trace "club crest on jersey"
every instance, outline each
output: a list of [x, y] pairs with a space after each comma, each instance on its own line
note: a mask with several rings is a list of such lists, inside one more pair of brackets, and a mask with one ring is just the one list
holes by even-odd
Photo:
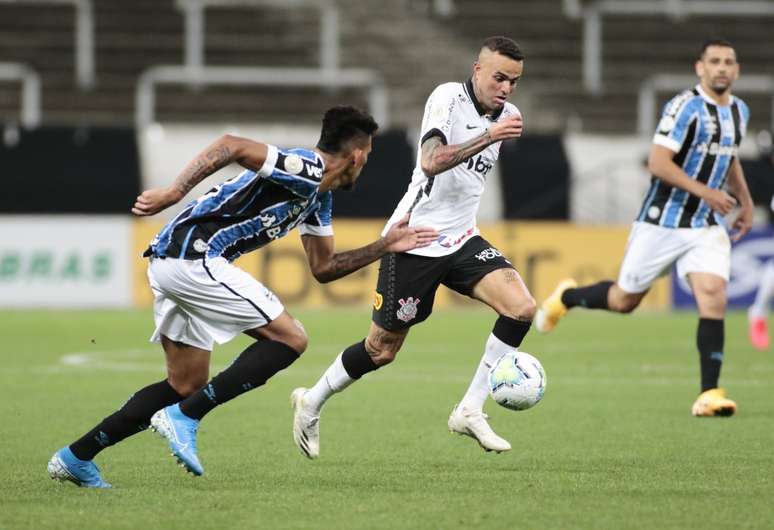
[[404, 322], [407, 322], [416, 318], [418, 310], [417, 307], [420, 302], [420, 299], [414, 299], [413, 297], [409, 297], [406, 299], [399, 299], [398, 303], [402, 306], [397, 310], [396, 315], [398, 319]]
[[299, 174], [304, 168], [304, 164], [302, 159], [297, 155], [291, 154], [286, 157], [284, 163], [285, 171], [290, 174], [295, 175]]
[[381, 309], [383, 302], [383, 297], [380, 293], [376, 292], [374, 292], [373, 304], [373, 308], [377, 311]]

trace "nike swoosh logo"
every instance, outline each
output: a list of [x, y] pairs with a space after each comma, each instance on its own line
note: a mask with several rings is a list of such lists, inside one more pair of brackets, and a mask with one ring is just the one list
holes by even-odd
[[479, 128], [479, 126], [475, 125], [466, 125], [466, 129], [470, 130], [474, 129]]

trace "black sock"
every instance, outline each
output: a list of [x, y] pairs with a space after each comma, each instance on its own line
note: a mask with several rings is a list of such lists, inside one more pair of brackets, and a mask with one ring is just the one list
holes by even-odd
[[151, 417], [156, 411], [169, 405], [179, 402], [183, 397], [174, 390], [166, 380], [145, 387], [133, 394], [120, 410], [105, 418], [89, 432], [70, 445], [70, 449], [76, 457], [82, 460], [91, 460], [102, 450], [114, 444], [147, 428]]
[[379, 368], [374, 362], [365, 347], [365, 339], [348, 347], [342, 353], [342, 363], [348, 375], [354, 379], [358, 379], [367, 373], [374, 371]]
[[721, 368], [723, 360], [724, 338], [724, 319], [716, 319], [700, 318], [697, 333], [697, 346], [700, 354], [701, 388], [702, 392], [713, 388], [717, 388]]
[[181, 410], [186, 416], [196, 419], [201, 419], [214, 408], [244, 393], [262, 385], [276, 373], [289, 366], [299, 357], [299, 353], [284, 343], [271, 340], [260, 340], [247, 348], [236, 358], [232, 364], [217, 375], [203, 388], [199, 390], [180, 403]]
[[609, 309], [608, 302], [608, 293], [611, 287], [614, 283], [613, 281], [605, 280], [592, 285], [576, 288], [571, 288], [564, 291], [561, 298], [562, 303], [568, 308], [579, 306], [591, 309]]
[[518, 348], [529, 330], [531, 325], [531, 321], [523, 321], [514, 319], [500, 315], [493, 328], [492, 334], [504, 343], [515, 348]]

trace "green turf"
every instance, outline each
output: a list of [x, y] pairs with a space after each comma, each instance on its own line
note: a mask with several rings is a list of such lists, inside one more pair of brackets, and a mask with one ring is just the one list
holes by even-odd
[[[523, 348], [541, 358], [549, 377], [545, 400], [530, 412], [511, 412], [489, 403], [487, 407], [495, 430], [513, 443], [514, 451], [500, 455], [484, 453], [473, 441], [447, 433], [446, 417], [467, 386], [493, 321], [491, 313], [479, 311], [440, 312], [412, 332], [396, 364], [367, 377], [328, 403], [322, 419], [322, 456], [316, 462], [304, 459], [292, 443], [289, 393], [295, 386], [312, 384], [340, 349], [363, 337], [369, 323], [369, 311], [295, 312], [304, 322], [311, 337], [310, 349], [297, 363], [264, 386], [211, 413], [201, 427], [198, 447], [207, 475], [193, 479], [176, 466], [161, 439], [144, 432], [102, 453], [97, 459], [114, 491], [91, 491], [51, 482], [44, 467], [52, 452], [77, 437], [118, 406], [136, 389], [163, 377], [161, 352], [145, 341], [151, 330], [151, 311], [49, 312], [1, 312], [0, 399], [0, 529], [82, 528], [109, 529], [369, 528], [655, 529], [772, 528], [774, 517], [774, 353], [753, 351], [746, 341], [744, 316], [736, 313], [727, 319], [726, 362], [722, 380], [741, 407], [734, 418], [695, 419], [688, 412], [698, 390], [698, 362], [694, 347], [696, 319], [693, 314], [616, 316], [576, 310], [551, 336], [529, 335]], [[213, 366], [221, 369], [247, 342], [243, 338], [215, 351]]]

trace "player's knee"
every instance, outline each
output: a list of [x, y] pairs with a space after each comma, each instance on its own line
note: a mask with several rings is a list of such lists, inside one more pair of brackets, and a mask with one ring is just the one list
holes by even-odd
[[188, 397], [206, 385], [208, 380], [207, 375], [198, 375], [176, 376], [170, 374], [168, 381], [171, 387], [179, 394], [184, 397]]
[[535, 299], [531, 295], [527, 295], [512, 303], [503, 311], [500, 311], [499, 314], [503, 315], [516, 320], [527, 321], [533, 320], [537, 310], [537, 304]]
[[618, 300], [614, 300], [610, 302], [610, 308], [614, 311], [619, 313], [626, 314], [633, 312], [638, 306], [640, 302], [640, 299], [631, 297], [623, 297]]
[[374, 363], [378, 366], [383, 366], [392, 363], [395, 359], [400, 348], [400, 344], [386, 344], [379, 340], [375, 340], [370, 336], [366, 338], [365, 344], [366, 348]]
[[286, 344], [295, 350], [300, 355], [305, 352], [305, 351], [308, 346], [308, 336], [302, 323], [298, 320], [294, 319], [295, 330], [288, 338]]

